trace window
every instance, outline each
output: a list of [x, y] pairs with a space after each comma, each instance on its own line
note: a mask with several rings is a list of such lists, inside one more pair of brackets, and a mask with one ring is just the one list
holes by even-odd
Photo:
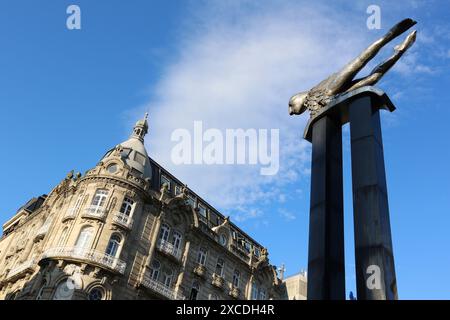
[[196, 282], [194, 282], [192, 287], [189, 300], [197, 300], [198, 298], [198, 296], [200, 288], [199, 284]]
[[157, 260], [153, 260], [152, 263], [150, 270], [150, 276], [151, 280], [157, 281], [159, 276], [160, 268], [161, 266], [159, 261]]
[[186, 200], [189, 206], [190, 205], [193, 209], [195, 206], [195, 199], [190, 195], [188, 195], [187, 200]]
[[64, 228], [60, 235], [57, 245], [58, 247], [62, 247], [64, 244], [65, 239], [68, 232], [68, 227]]
[[163, 284], [167, 287], [171, 287], [172, 280], [172, 276], [173, 274], [172, 270], [166, 270], [164, 273], [163, 280]]
[[91, 241], [94, 229], [92, 226], [86, 226], [81, 229], [81, 230], [76, 242], [75, 247], [78, 250], [90, 249]]
[[128, 158], [131, 151], [131, 149], [129, 148], [124, 148], [121, 153], [121, 157], [126, 158]]
[[251, 296], [251, 300], [258, 300], [258, 288], [255, 282], [252, 283]]
[[168, 241], [169, 238], [170, 228], [167, 224], [162, 224], [160, 232], [159, 239], [162, 241]]
[[53, 297], [53, 300], [71, 300], [74, 292], [74, 290], [71, 286], [69, 287], [68, 283], [70, 283], [67, 278], [59, 282], [58, 286], [56, 288], [55, 293]]
[[200, 215], [206, 218], [207, 216], [207, 211], [205, 207], [203, 205], [199, 204], [198, 207]]
[[222, 246], [226, 246], [228, 241], [227, 240], [227, 236], [224, 234], [220, 234], [220, 243]]
[[198, 254], [197, 262], [200, 264], [204, 266], [206, 263], [207, 252], [205, 248], [200, 248]]
[[103, 189], [99, 189], [101, 190], [97, 190], [91, 204], [94, 208], [95, 207], [99, 208], [104, 206], [108, 195], [108, 191]]
[[88, 299], [91, 300], [95, 301], [96, 300], [103, 300], [104, 298], [104, 291], [103, 289], [99, 287], [94, 287], [96, 288], [91, 289], [88, 296]]
[[181, 245], [182, 236], [180, 232], [176, 231], [174, 231], [173, 236], [172, 244], [173, 244], [175, 250], [178, 251], [180, 249]]
[[218, 296], [215, 294], [210, 294], [209, 296], [209, 300], [219, 300]]
[[134, 160], [142, 165], [145, 165], [146, 157], [142, 154], [136, 151], [134, 156]]
[[181, 187], [177, 185], [176, 187], [175, 185], [175, 196], [182, 194], [182, 187]]
[[120, 213], [124, 214], [124, 215], [129, 217], [131, 214], [133, 210], [134, 206], [134, 201], [127, 197], [125, 197], [120, 210]]
[[115, 257], [116, 257], [118, 250], [118, 249], [120, 246], [121, 241], [121, 237], [119, 235], [113, 234], [110, 239], [105, 253], [110, 256]]
[[266, 293], [264, 289], [260, 289], [259, 292], [259, 300], [266, 300]]
[[118, 168], [117, 164], [112, 164], [107, 167], [107, 171], [112, 174], [116, 173], [118, 169]]
[[224, 267], [224, 260], [222, 258], [218, 258], [216, 266], [215, 273], [216, 274], [221, 277], [223, 277]]
[[170, 191], [171, 188], [171, 182], [166, 176], [162, 175], [161, 176], [161, 180], [160, 187], [164, 187], [163, 186], [165, 183]]
[[239, 270], [235, 269], [233, 275], [232, 283], [233, 287], [239, 288], [240, 280], [240, 274]]

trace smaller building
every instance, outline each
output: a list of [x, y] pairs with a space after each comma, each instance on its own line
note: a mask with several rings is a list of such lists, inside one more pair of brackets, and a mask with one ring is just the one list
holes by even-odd
[[307, 273], [306, 271], [302, 271], [298, 273], [287, 278], [282, 281], [285, 285], [289, 301], [290, 300], [306, 300], [307, 298]]

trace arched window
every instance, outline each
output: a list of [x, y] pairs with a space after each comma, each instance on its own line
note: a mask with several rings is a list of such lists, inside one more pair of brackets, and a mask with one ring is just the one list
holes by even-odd
[[204, 266], [206, 263], [207, 251], [204, 247], [200, 248], [198, 253], [197, 262], [198, 263]]
[[84, 226], [81, 230], [76, 242], [75, 247], [78, 250], [85, 250], [90, 249], [94, 228], [91, 226]]
[[162, 224], [161, 227], [159, 238], [162, 241], [168, 241], [170, 232], [170, 227], [166, 224]]
[[176, 231], [174, 231], [173, 234], [172, 244], [173, 244], [175, 251], [177, 251], [179, 250], [181, 246], [182, 236], [180, 232]]
[[161, 266], [159, 261], [157, 260], [153, 260], [152, 263], [150, 270], [150, 276], [151, 280], [157, 281], [159, 276], [160, 268]]
[[259, 291], [259, 300], [266, 300], [266, 292], [265, 290], [261, 288]]
[[215, 273], [216, 274], [221, 277], [223, 276], [224, 270], [224, 260], [222, 258], [218, 258], [216, 266]]
[[108, 195], [108, 190], [102, 189], [98, 189], [100, 190], [97, 190], [92, 201], [91, 206], [93, 207], [100, 208], [104, 206]]
[[71, 300], [74, 292], [74, 288], [73, 287], [68, 285], [69, 282], [67, 278], [61, 281], [60, 281], [56, 288], [53, 298], [53, 300]]
[[113, 234], [110, 239], [105, 253], [110, 256], [115, 257], [116, 257], [118, 250], [120, 246], [121, 241], [121, 237], [119, 235], [115, 234]]
[[258, 288], [256, 282], [254, 282], [252, 283], [251, 296], [251, 300], [258, 300]]
[[192, 300], [196, 300], [198, 299], [199, 289], [200, 291], [200, 286], [199, 286], [198, 282], [194, 282], [191, 290], [190, 297], [189, 299]]
[[173, 271], [169, 269], [164, 272], [163, 283], [166, 287], [171, 287], [172, 282], [173, 272]]
[[62, 247], [64, 244], [65, 239], [68, 232], [68, 227], [64, 228], [60, 235], [59, 239], [58, 240], [57, 246], [60, 247]]
[[210, 294], [209, 296], [209, 300], [219, 300], [218, 296], [215, 294]]
[[92, 301], [99, 300], [104, 300], [105, 294], [103, 288], [99, 287], [94, 287], [89, 291], [88, 298], [90, 300], [94, 300]]
[[134, 208], [135, 201], [134, 203], [134, 201], [127, 197], [125, 197], [120, 210], [121, 211], [119, 212], [128, 217], [130, 217]]
[[240, 274], [239, 270], [235, 269], [233, 275], [233, 279], [232, 283], [233, 287], [239, 288], [240, 282]]

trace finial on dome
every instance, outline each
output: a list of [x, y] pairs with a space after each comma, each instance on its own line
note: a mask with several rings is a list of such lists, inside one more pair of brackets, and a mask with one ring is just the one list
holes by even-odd
[[135, 125], [133, 131], [132, 138], [136, 138], [142, 141], [144, 141], [144, 136], [147, 134], [148, 130], [148, 123], [147, 121], [148, 117], [148, 113], [145, 113], [144, 119], [138, 120]]

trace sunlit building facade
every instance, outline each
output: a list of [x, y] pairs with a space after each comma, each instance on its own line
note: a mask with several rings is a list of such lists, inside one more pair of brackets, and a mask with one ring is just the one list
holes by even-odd
[[130, 138], [108, 151], [98, 164], [83, 175], [70, 172], [49, 194], [32, 199], [3, 225], [3, 234], [0, 241], [0, 299], [108, 300], [113, 299], [283, 299], [287, 297], [285, 287], [277, 276], [276, 268], [269, 263], [267, 250], [149, 157], [143, 142], [148, 130], [148, 123], [146, 118], [137, 122]]

